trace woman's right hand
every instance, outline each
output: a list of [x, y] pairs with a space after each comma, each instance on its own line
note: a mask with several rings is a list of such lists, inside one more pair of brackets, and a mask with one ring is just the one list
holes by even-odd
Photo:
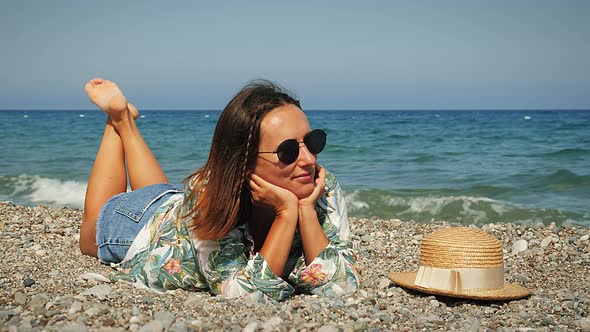
[[288, 190], [275, 185], [265, 180], [259, 176], [253, 173], [250, 173], [248, 183], [252, 199], [252, 203], [256, 206], [263, 205], [267, 205], [272, 207], [276, 215], [293, 208], [296, 214], [297, 213], [298, 203], [298, 199], [295, 194]]

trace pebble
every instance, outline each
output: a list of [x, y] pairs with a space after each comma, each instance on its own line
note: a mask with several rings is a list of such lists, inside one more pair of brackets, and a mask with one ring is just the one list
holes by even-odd
[[164, 331], [164, 326], [161, 321], [153, 320], [151, 321], [139, 328], [139, 332], [160, 332]]
[[48, 296], [46, 294], [40, 293], [42, 294], [36, 294], [32, 296], [30, 301], [30, 305], [32, 308], [39, 307], [45, 307], [45, 306], [49, 301], [50, 300]]
[[579, 240], [583, 242], [588, 241], [590, 237], [590, 235], [586, 234], [587, 235], [581, 236]]
[[586, 332], [590, 332], [590, 318], [588, 317], [587, 317], [579, 320], [577, 323], [581, 331]]
[[101, 310], [99, 308], [93, 307], [91, 307], [84, 311], [84, 314], [90, 317], [96, 316], [100, 314]]
[[105, 300], [110, 293], [111, 293], [112, 289], [109, 285], [105, 284], [100, 284], [102, 285], [97, 285], [90, 288], [82, 292], [81, 295], [90, 295], [94, 296], [100, 300]]
[[528, 242], [525, 240], [522, 239], [517, 241], [512, 245], [512, 255], [517, 255], [517, 254], [526, 250], [527, 250], [528, 246]]
[[383, 289], [388, 288], [391, 283], [391, 280], [387, 278], [381, 278], [379, 282], [378, 288], [381, 289]]
[[18, 304], [23, 305], [25, 304], [27, 300], [27, 296], [22, 292], [16, 292], [14, 297], [15, 301]]
[[264, 331], [272, 331], [276, 329], [281, 323], [282, 322], [281, 318], [277, 316], [273, 316], [267, 320], [262, 324], [262, 327]]
[[547, 247], [552, 241], [552, 237], [550, 236], [548, 236], [542, 240], [540, 246], [543, 248]]
[[[164, 294], [159, 294], [124, 283], [101, 283], [79, 279], [80, 275], [87, 272], [109, 273], [114, 270], [90, 257], [81, 255], [76, 240], [82, 215], [81, 211], [66, 208], [24, 207], [0, 202], [0, 216], [11, 216], [0, 220], [4, 227], [0, 233], [5, 261], [0, 266], [0, 331], [62, 331], [67, 329], [85, 331], [169, 331], [173, 332], [200, 331], [286, 331], [293, 330], [324, 331], [465, 330], [489, 331], [564, 330], [590, 330], [587, 314], [590, 307], [590, 279], [585, 277], [590, 259], [590, 246], [584, 236], [589, 234], [588, 228], [577, 226], [538, 225], [533, 227], [514, 224], [470, 225], [492, 234], [504, 244], [505, 278], [507, 282], [531, 288], [535, 293], [528, 298], [504, 302], [482, 302], [434, 296], [398, 287], [386, 277], [392, 271], [416, 271], [422, 238], [437, 228], [459, 225], [453, 222], [438, 221], [422, 224], [407, 221], [351, 218], [352, 243], [358, 252], [358, 265], [362, 270], [363, 287], [350, 295], [341, 298], [298, 294], [283, 302], [256, 303], [243, 299], [227, 299], [204, 292], [180, 290]], [[527, 248], [512, 255], [513, 246], [520, 240], [526, 241]], [[45, 234], [42, 222], [45, 215], [52, 215], [49, 232]], [[25, 278], [40, 281], [25, 289]], [[35, 255], [40, 249], [47, 252], [41, 261]]]
[[70, 323], [60, 329], [63, 332], [87, 332], [88, 330], [88, 328], [84, 325], [80, 323], [76, 322], [71, 322], [73, 323]]
[[332, 325], [324, 325], [318, 329], [318, 332], [339, 332], [339, 330], [336, 326]]
[[35, 284], [37, 282], [34, 279], [30, 278], [26, 278], [23, 280], [23, 284], [25, 287], [29, 287]]
[[432, 307], [437, 308], [440, 306], [440, 302], [436, 300], [431, 300], [429, 301]]
[[73, 314], [79, 312], [83, 309], [83, 304], [80, 302], [76, 301], [72, 303], [68, 312], [69, 314]]
[[257, 330], [259, 326], [259, 322], [255, 321], [247, 324], [242, 331], [243, 332], [253, 332], [257, 331]]
[[361, 235], [361, 240], [364, 242], [371, 242], [373, 239], [373, 237], [369, 235], [363, 235], [362, 237]]
[[161, 322], [165, 329], [168, 329], [172, 324], [176, 318], [174, 315], [169, 312], [156, 312], [154, 315], [154, 319]]

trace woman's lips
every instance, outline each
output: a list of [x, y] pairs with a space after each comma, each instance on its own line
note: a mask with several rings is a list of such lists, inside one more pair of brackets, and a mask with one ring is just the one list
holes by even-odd
[[310, 182], [312, 179], [311, 174], [309, 173], [304, 173], [299, 175], [298, 175], [294, 177], [295, 180], [306, 183]]

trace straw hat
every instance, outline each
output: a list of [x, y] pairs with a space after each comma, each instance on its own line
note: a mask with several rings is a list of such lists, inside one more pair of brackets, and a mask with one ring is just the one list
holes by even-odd
[[452, 297], [482, 300], [508, 300], [521, 298], [531, 294], [531, 290], [517, 285], [504, 283], [504, 267], [502, 243], [492, 236], [480, 230], [463, 227], [451, 227], [436, 231], [424, 237], [421, 248], [419, 266], [418, 270], [413, 272], [390, 273], [389, 278], [400, 286], [427, 293]]

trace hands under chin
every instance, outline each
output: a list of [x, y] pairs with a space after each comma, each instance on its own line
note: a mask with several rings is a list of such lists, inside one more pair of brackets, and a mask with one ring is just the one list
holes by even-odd
[[325, 194], [325, 178], [326, 174], [325, 169], [318, 164], [316, 164], [316, 172], [317, 176], [315, 180], [313, 192], [309, 196], [305, 198], [299, 199], [299, 206], [302, 207], [309, 206], [313, 207], [319, 198]]
[[255, 206], [268, 206], [272, 207], [276, 215], [288, 210], [297, 208], [297, 203], [298, 199], [296, 195], [290, 191], [281, 187], [275, 185], [263, 179], [258, 175], [251, 173], [249, 176], [248, 184], [251, 196], [252, 202]]
[[267, 181], [252, 172], [249, 176], [248, 184], [251, 195], [252, 201], [255, 206], [267, 205], [272, 207], [276, 214], [291, 208], [304, 207], [313, 207], [317, 201], [325, 192], [325, 169], [319, 165], [316, 165], [317, 176], [315, 180], [313, 192], [307, 197], [300, 199], [292, 192], [286, 189], [273, 184]]

